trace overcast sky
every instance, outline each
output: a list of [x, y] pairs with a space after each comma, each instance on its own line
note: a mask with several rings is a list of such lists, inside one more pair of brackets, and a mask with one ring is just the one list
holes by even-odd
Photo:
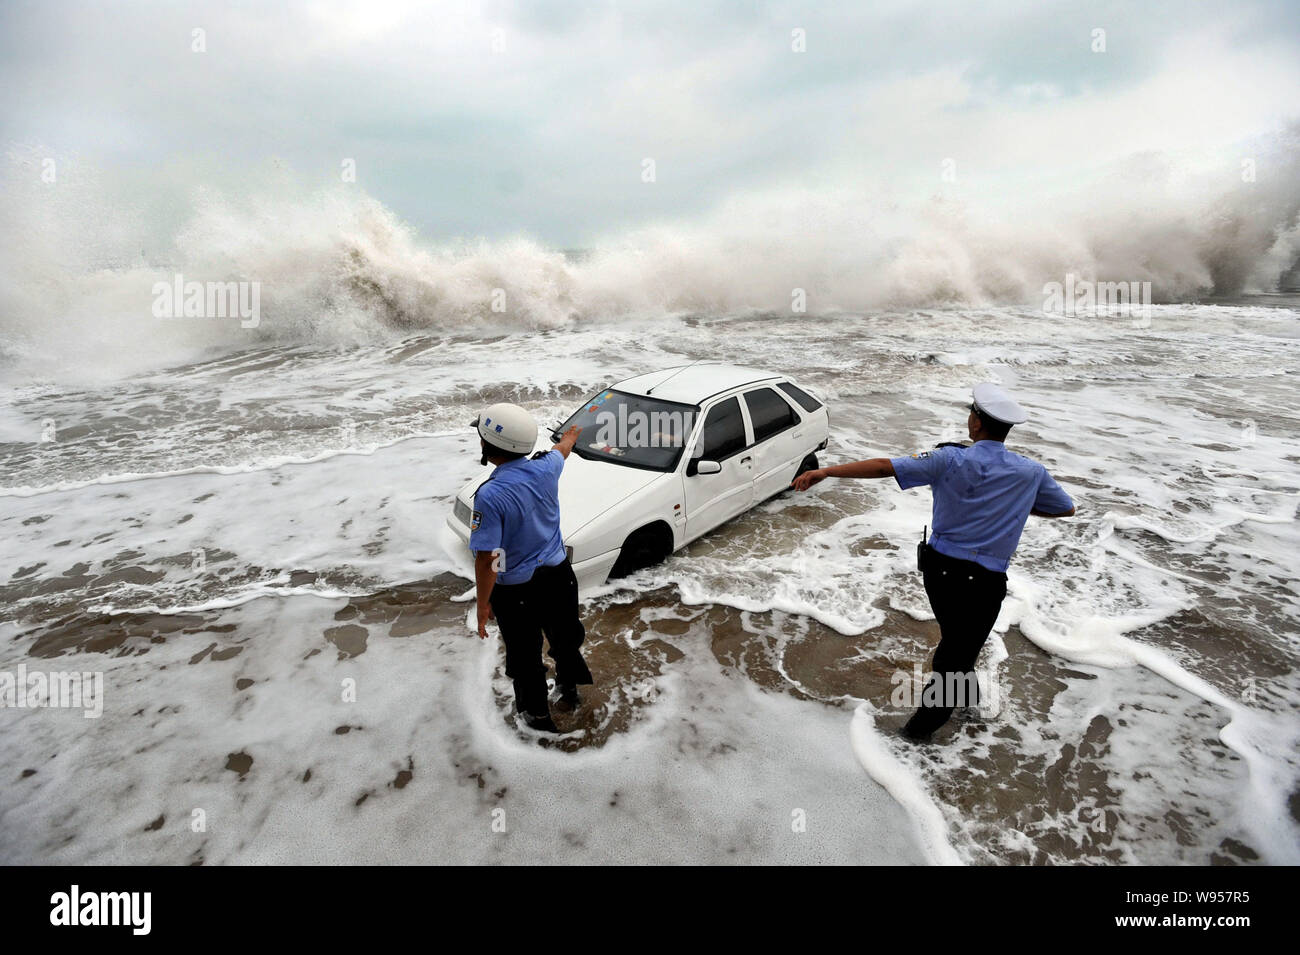
[[[358, 184], [431, 239], [526, 234], [556, 246], [583, 245], [604, 232], [713, 210], [729, 198], [775, 189], [938, 189], [944, 159], [953, 159], [965, 189], [1064, 184], [1125, 156], [1151, 151], [1213, 157], [1300, 114], [1300, 4], [1290, 0], [1248, 2], [817, 3], [654, 3], [502, 2], [74, 3], [5, 1], [0, 7], [0, 135], [8, 149], [32, 148], [163, 183], [181, 168], [228, 189], [273, 164], [285, 165], [305, 184], [339, 183], [342, 160], [355, 159]], [[195, 28], [205, 30], [206, 53], [191, 51]], [[806, 31], [806, 53], [791, 50], [795, 29]], [[645, 158], [655, 160], [656, 182], [641, 181]], [[1091, 50], [1097, 28], [1105, 29], [1105, 53]]]

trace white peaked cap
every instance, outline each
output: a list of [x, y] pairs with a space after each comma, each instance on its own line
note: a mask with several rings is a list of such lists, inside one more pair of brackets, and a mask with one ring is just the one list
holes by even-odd
[[1005, 424], [1013, 425], [1025, 422], [1028, 416], [1022, 407], [1009, 395], [999, 387], [991, 383], [980, 383], [973, 388], [974, 405], [986, 416]]

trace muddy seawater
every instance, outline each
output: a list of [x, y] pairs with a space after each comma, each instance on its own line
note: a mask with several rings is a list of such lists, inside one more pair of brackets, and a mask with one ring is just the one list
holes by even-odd
[[[184, 364], [91, 384], [15, 381], [0, 419], [0, 673], [57, 681], [60, 674], [100, 674], [99, 708], [11, 704], [0, 710], [0, 862], [209, 864], [289, 862], [1294, 863], [1300, 861], [1300, 590], [1295, 569], [1300, 493], [1300, 312], [1243, 298], [1231, 304], [1155, 306], [1150, 320], [1047, 316], [1031, 308], [960, 308], [813, 316], [669, 316], [492, 336], [425, 335], [350, 347], [288, 345], [214, 354]], [[907, 715], [897, 696], [939, 640], [915, 565], [915, 542], [929, 518], [930, 492], [883, 482], [831, 481], [769, 500], [654, 567], [584, 595], [585, 651], [597, 681], [552, 738], [528, 731], [513, 713], [499, 640], [479, 641], [472, 627], [471, 557], [444, 524], [455, 491], [478, 470], [477, 442], [464, 423], [485, 404], [509, 399], [551, 424], [595, 389], [632, 375], [705, 357], [787, 372], [829, 404], [832, 435], [822, 463], [913, 452], [962, 437], [971, 386], [999, 380], [1032, 414], [1007, 443], [1046, 464], [1079, 505], [1075, 519], [1030, 522], [1009, 575], [1008, 599], [979, 664], [993, 697], [918, 747], [894, 734]]]

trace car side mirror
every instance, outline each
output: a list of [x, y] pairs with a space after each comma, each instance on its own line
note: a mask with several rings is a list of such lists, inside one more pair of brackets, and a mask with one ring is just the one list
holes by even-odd
[[722, 469], [720, 463], [710, 460], [701, 460], [695, 463], [694, 473], [701, 474], [714, 474], [719, 473]]

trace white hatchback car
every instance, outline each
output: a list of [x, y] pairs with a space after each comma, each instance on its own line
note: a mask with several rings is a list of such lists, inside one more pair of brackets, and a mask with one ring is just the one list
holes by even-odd
[[[574, 424], [584, 429], [564, 467], [559, 486], [562, 535], [581, 588], [596, 585], [654, 563], [730, 519], [786, 489], [796, 475], [818, 466], [815, 454], [828, 444], [828, 414], [825, 405], [785, 376], [732, 364], [698, 363], [636, 376], [598, 391], [550, 435], [553, 440]], [[447, 525], [468, 545], [473, 495], [491, 472], [490, 466], [459, 490]]]

